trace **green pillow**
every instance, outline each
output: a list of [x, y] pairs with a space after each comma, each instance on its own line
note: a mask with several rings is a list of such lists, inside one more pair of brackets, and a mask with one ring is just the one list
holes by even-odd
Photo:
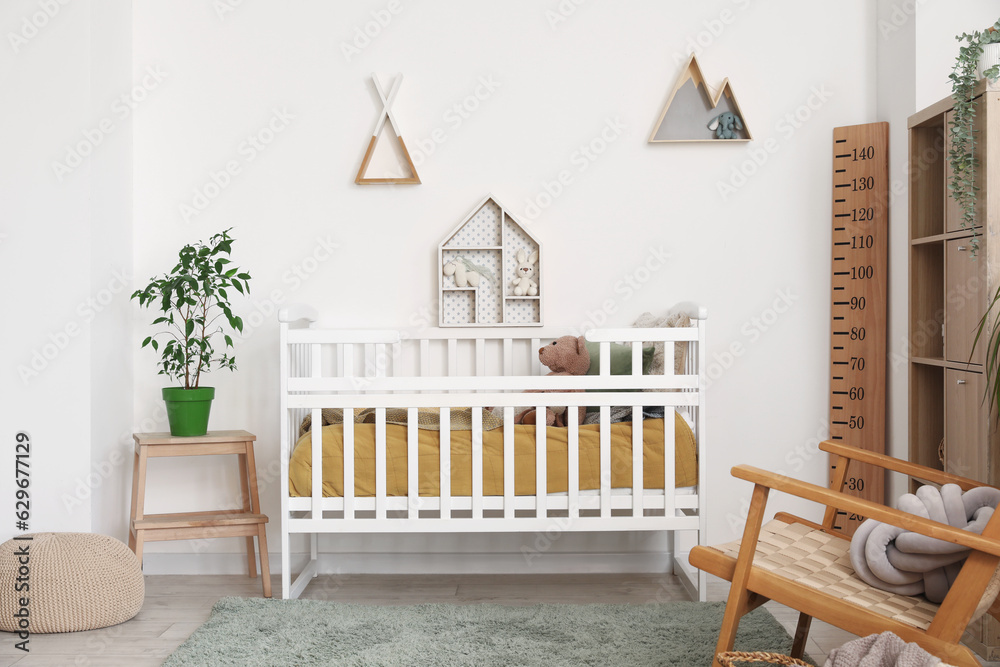
[[[614, 343], [610, 343], [610, 371], [612, 375], [630, 375], [632, 371], [632, 350], [631, 346]], [[586, 375], [600, 375], [600, 343], [587, 341], [585, 345], [590, 357], [590, 366]], [[654, 351], [654, 346], [647, 346], [642, 348], [642, 374], [648, 374], [652, 362]], [[587, 406], [587, 412], [599, 412], [599, 406]], [[589, 391], [629, 391], [620, 389], [598, 390], [594, 389]]]

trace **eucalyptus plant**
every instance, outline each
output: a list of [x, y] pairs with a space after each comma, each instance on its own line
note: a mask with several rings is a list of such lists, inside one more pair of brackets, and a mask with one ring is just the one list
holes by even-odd
[[[131, 295], [141, 306], [155, 309], [162, 313], [152, 321], [152, 325], [165, 325], [165, 329], [144, 339], [140, 347], [150, 346], [161, 353], [158, 373], [178, 381], [183, 380], [185, 389], [199, 388], [201, 375], [215, 368], [236, 370], [236, 358], [228, 353], [234, 341], [222, 325], [226, 322], [232, 330], [243, 332], [243, 320], [232, 312], [229, 289], [248, 295], [250, 274], [231, 266], [230, 254], [233, 240], [228, 229], [211, 237], [207, 244], [201, 241], [184, 246], [180, 251], [178, 263], [166, 274], [153, 278], [149, 284]], [[218, 353], [213, 342], [217, 341], [220, 335], [225, 344]], [[160, 351], [160, 338], [166, 339]]]
[[[974, 231], [971, 243], [971, 253], [975, 258], [980, 241], [975, 233], [975, 211], [978, 188], [975, 183], [975, 175], [979, 166], [975, 151], [976, 133], [974, 127], [976, 112], [973, 97], [975, 87], [978, 82], [977, 70], [985, 45], [1000, 42], [1000, 20], [984, 32], [963, 33], [955, 38], [961, 43], [953, 70], [949, 77], [952, 83], [954, 107], [949, 129], [950, 137], [949, 159], [951, 166], [949, 189], [951, 195], [959, 204], [962, 227]], [[995, 65], [983, 71], [982, 75], [994, 81], [1000, 76], [1000, 66]]]

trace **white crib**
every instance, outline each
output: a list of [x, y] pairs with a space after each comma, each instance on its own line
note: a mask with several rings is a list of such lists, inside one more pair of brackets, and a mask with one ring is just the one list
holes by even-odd
[[[601, 347], [599, 376], [545, 377], [536, 352], [540, 346], [571, 332], [546, 329], [433, 329], [414, 332], [391, 330], [351, 330], [322, 327], [314, 309], [297, 304], [280, 311], [281, 550], [283, 599], [297, 598], [318, 571], [318, 533], [512, 532], [579, 531], [670, 531], [669, 567], [697, 599], [705, 600], [706, 574], [692, 569], [675, 549], [674, 531], [693, 531], [699, 544], [705, 533], [706, 430], [705, 425], [705, 309], [683, 303], [692, 327], [591, 329], [584, 336]], [[578, 427], [571, 420], [568, 429], [568, 490], [559, 494], [546, 493], [546, 428], [536, 428], [535, 495], [514, 495], [514, 405], [555, 406], [600, 406], [600, 488], [587, 494], [579, 488]], [[664, 406], [667, 418], [678, 408], [689, 418], [698, 448], [698, 485], [693, 489], [675, 489], [674, 428], [664, 427], [664, 489], [643, 489], [643, 421], [637, 418], [632, 425], [632, 486], [611, 492], [610, 405], [632, 405], [635, 416], [646, 406]], [[451, 495], [449, 411], [454, 408], [503, 407], [503, 495], [483, 495], [482, 411], [472, 410], [472, 494], [463, 497]], [[313, 425], [322, 424], [322, 408], [344, 408], [343, 497], [323, 497], [322, 428], [311, 428], [311, 497], [290, 496], [289, 461], [303, 416], [311, 413]], [[419, 496], [417, 478], [417, 408], [440, 409], [440, 497]], [[375, 497], [355, 497], [353, 412], [375, 407]], [[407, 496], [386, 495], [386, 408], [407, 408]], [[642, 375], [642, 343], [665, 341], [665, 375]], [[310, 560], [293, 583], [291, 579], [291, 534], [310, 534]], [[611, 375], [609, 347], [613, 341], [631, 346], [633, 375]], [[674, 375], [674, 342], [687, 343], [685, 374]], [[521, 394], [529, 389], [553, 392]]]

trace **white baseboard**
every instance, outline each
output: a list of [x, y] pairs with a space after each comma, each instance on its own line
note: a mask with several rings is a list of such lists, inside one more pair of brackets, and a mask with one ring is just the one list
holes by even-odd
[[[320, 574], [486, 574], [627, 573], [671, 573], [673, 565], [672, 554], [651, 552], [629, 553], [599, 552], [528, 555], [513, 552], [488, 554], [450, 553], [390, 553], [321, 553], [318, 560]], [[145, 553], [143, 567], [145, 575], [182, 574], [243, 574], [247, 572], [246, 553], [154, 553]], [[292, 571], [296, 574], [307, 563], [308, 553], [297, 553], [292, 556]], [[281, 553], [269, 553], [271, 574], [281, 574]]]

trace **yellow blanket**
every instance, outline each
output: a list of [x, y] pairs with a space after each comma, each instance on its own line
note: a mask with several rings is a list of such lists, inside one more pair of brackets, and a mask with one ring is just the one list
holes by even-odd
[[[355, 424], [355, 497], [372, 497], [375, 490], [375, 424]], [[343, 424], [323, 426], [323, 496], [343, 496]], [[407, 496], [407, 426], [386, 424], [388, 496]], [[435, 497], [439, 495], [440, 433], [432, 430], [418, 429], [418, 479], [420, 496]], [[534, 495], [535, 488], [535, 425], [515, 425], [515, 495]], [[663, 419], [643, 420], [643, 476], [645, 489], [663, 489]], [[547, 427], [547, 492], [566, 492], [568, 484], [568, 428]], [[611, 483], [613, 488], [630, 488], [632, 483], [632, 422], [622, 422], [610, 425], [612, 446]], [[677, 487], [695, 485], [697, 481], [697, 452], [693, 434], [682, 417], [675, 413], [675, 479]], [[483, 432], [483, 491], [486, 496], [503, 496], [503, 428]], [[600, 489], [599, 425], [592, 424], [579, 427], [580, 490]], [[451, 431], [452, 496], [471, 496], [471, 430]], [[289, 481], [291, 496], [311, 496], [311, 434], [306, 434], [297, 442], [290, 461]]]

